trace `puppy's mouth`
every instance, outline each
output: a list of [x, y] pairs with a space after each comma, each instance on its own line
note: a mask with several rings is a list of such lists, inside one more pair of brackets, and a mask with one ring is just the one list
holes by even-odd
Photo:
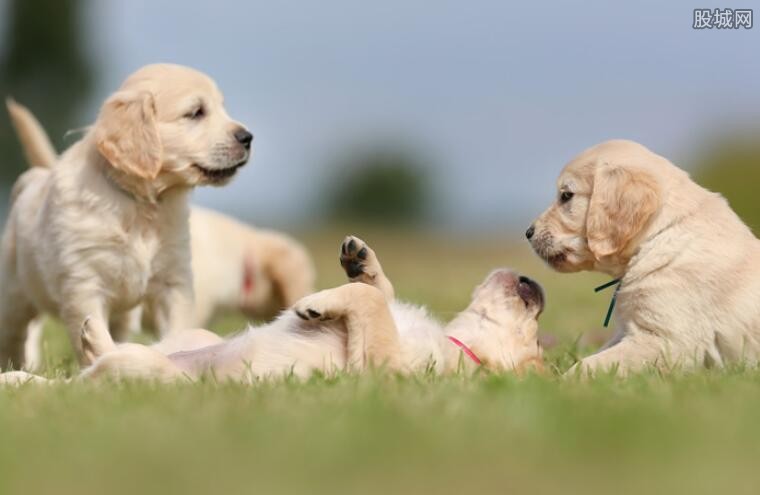
[[235, 175], [238, 169], [245, 165], [248, 159], [246, 159], [232, 166], [224, 168], [216, 169], [207, 168], [195, 163], [192, 166], [201, 173], [204, 178], [211, 183], [217, 183], [225, 181]]
[[528, 307], [533, 305], [538, 308], [538, 314], [541, 314], [545, 305], [545, 298], [543, 290], [539, 284], [533, 280], [525, 276], [519, 276], [516, 290], [518, 295]]
[[554, 243], [553, 241], [553, 237], [549, 232], [544, 231], [530, 242], [534, 251], [549, 265], [554, 268], [559, 268], [566, 262], [568, 253], [564, 250], [560, 251], [555, 251], [552, 247]]

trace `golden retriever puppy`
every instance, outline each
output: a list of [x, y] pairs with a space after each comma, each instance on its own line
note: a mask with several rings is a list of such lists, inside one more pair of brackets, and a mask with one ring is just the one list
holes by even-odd
[[[544, 306], [543, 291], [537, 283], [506, 269], [493, 271], [474, 292], [469, 306], [445, 326], [433, 319], [425, 309], [394, 299], [392, 286], [372, 249], [357, 237], [347, 237], [342, 244], [340, 258], [351, 283], [306, 296], [270, 324], [249, 328], [240, 334], [225, 340], [206, 330], [191, 330], [174, 334], [153, 346], [113, 343], [80, 377], [140, 378], [162, 381], [193, 379], [209, 374], [219, 379], [244, 382], [291, 375], [306, 377], [315, 372], [331, 374], [339, 370], [359, 371], [378, 366], [405, 373], [428, 370], [438, 373], [473, 370], [481, 366], [493, 371], [518, 371], [531, 367], [542, 368], [542, 351], [537, 339], [537, 319]], [[101, 329], [84, 324], [82, 334], [83, 346], [97, 353], [109, 336], [93, 334]], [[0, 382], [14, 384], [43, 379], [21, 372], [0, 375]]]
[[[313, 261], [304, 247], [289, 236], [275, 231], [255, 228], [217, 212], [198, 207], [191, 207], [190, 228], [193, 280], [195, 303], [190, 325], [196, 327], [204, 327], [216, 311], [227, 309], [239, 310], [252, 317], [268, 319], [276, 315], [281, 309], [289, 307], [298, 299], [314, 291], [315, 271]], [[57, 154], [47, 134], [39, 122], [27, 108], [9, 100], [9, 113], [20, 140], [24, 154], [30, 166], [51, 167], [57, 159]], [[41, 318], [37, 318], [29, 325], [25, 353], [25, 369], [36, 370], [41, 363], [40, 345], [43, 328]], [[137, 307], [129, 325], [137, 332], [142, 327], [155, 329], [156, 325], [152, 314], [144, 314]]]
[[557, 185], [557, 199], [525, 233], [535, 250], [552, 268], [562, 272], [589, 270], [604, 272], [619, 280], [615, 313], [617, 318], [616, 335], [601, 351], [580, 361], [579, 366], [588, 371], [615, 368], [624, 373], [652, 366], [665, 367], [719, 366], [740, 360], [756, 364], [760, 351], [760, 242], [731, 209], [724, 198], [699, 186], [681, 169], [638, 143], [617, 140], [603, 143], [586, 150], [568, 164], [561, 173]]
[[[250, 157], [252, 135], [226, 113], [220, 91], [208, 76], [187, 67], [163, 64], [144, 67], [129, 77], [118, 91], [106, 100], [94, 125], [49, 168], [35, 167], [20, 176], [12, 194], [12, 204], [0, 251], [0, 366], [23, 366], [27, 324], [41, 312], [59, 315], [68, 329], [81, 362], [89, 364], [91, 356], [81, 349], [80, 327], [85, 319], [98, 336], [123, 333], [128, 312], [140, 303], [151, 307], [161, 334], [187, 328], [187, 318], [192, 308], [192, 288], [187, 199], [192, 186], [225, 184]], [[102, 345], [110, 345], [110, 336]]]
[[299, 299], [313, 292], [316, 274], [313, 261], [305, 248], [291, 237], [276, 231], [255, 228], [217, 212], [195, 206], [191, 209], [190, 226], [192, 253], [192, 266], [196, 299], [192, 327], [204, 327], [215, 311], [222, 309], [241, 310], [250, 317], [271, 318], [284, 308], [290, 307]]

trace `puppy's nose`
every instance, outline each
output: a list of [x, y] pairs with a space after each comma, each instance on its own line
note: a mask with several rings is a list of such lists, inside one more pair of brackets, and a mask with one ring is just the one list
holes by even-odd
[[253, 139], [253, 135], [245, 129], [240, 129], [234, 133], [234, 138], [248, 150]]
[[526, 238], [529, 240], [532, 238], [535, 232], [535, 226], [533, 225], [531, 225], [527, 230], [525, 233]]

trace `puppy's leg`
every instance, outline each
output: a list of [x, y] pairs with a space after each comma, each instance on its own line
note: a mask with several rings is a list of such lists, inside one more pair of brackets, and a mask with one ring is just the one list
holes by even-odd
[[347, 236], [341, 245], [340, 262], [348, 277], [351, 282], [359, 282], [373, 286], [379, 289], [388, 301], [394, 300], [394, 290], [390, 281], [384, 273], [375, 252], [363, 241], [357, 237], [353, 236]]
[[67, 328], [73, 348], [81, 365], [85, 366], [91, 364], [98, 356], [116, 347], [109, 331], [107, 314], [98, 296], [92, 293], [72, 293], [69, 304], [63, 306], [60, 316]]
[[157, 285], [149, 289], [149, 297], [151, 301], [150, 309], [156, 329], [155, 330], [161, 338], [170, 333], [187, 329], [191, 327], [190, 322], [193, 316], [193, 308], [192, 285], [185, 286], [181, 285], [169, 286], [165, 285], [161, 286]]
[[0, 386], [6, 386], [19, 387], [31, 383], [51, 383], [54, 381], [23, 371], [12, 371], [10, 372], [0, 373]]
[[80, 342], [82, 354], [84, 358], [84, 362], [91, 364], [99, 357], [115, 350], [116, 345], [107, 329], [103, 324], [103, 320], [96, 317], [89, 316], [85, 318], [80, 327]]
[[351, 283], [339, 287], [318, 292], [302, 299], [295, 304], [293, 309], [301, 319], [318, 323], [322, 321], [342, 319], [346, 326], [348, 336], [347, 351], [347, 364], [349, 369], [360, 371], [371, 366], [385, 366], [394, 370], [400, 370], [402, 365], [399, 335], [385, 295], [376, 287], [360, 283]]
[[83, 380], [104, 378], [121, 380], [130, 379], [170, 382], [178, 381], [188, 376], [166, 356], [160, 352], [147, 346], [128, 343], [120, 346], [98, 358], [92, 365], [84, 370], [78, 378]]
[[679, 363], [670, 360], [662, 341], [657, 336], [640, 335], [628, 335], [617, 343], [609, 347], [583, 359], [568, 370], [565, 374], [570, 377], [579, 373], [583, 376], [592, 376], [598, 372], [610, 372], [614, 370], [619, 376], [623, 376], [642, 371], [650, 367], [669, 366]]
[[11, 283], [7, 280], [0, 280], [0, 284], [9, 284], [4, 286], [0, 285], [0, 368], [19, 369], [25, 365], [25, 344], [27, 336], [28, 325], [37, 314], [33, 305], [19, 290], [15, 290], [16, 283]]
[[32, 372], [39, 370], [42, 366], [42, 340], [45, 320], [43, 316], [38, 316], [31, 321], [28, 326], [24, 352], [25, 356], [24, 365], [24, 370]]

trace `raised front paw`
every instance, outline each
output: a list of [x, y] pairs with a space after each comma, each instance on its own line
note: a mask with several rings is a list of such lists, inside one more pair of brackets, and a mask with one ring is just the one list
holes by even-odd
[[295, 303], [293, 309], [297, 316], [302, 319], [308, 321], [325, 321], [333, 319], [334, 317], [329, 309], [329, 296], [325, 295], [326, 290], [305, 297]]
[[358, 278], [365, 274], [369, 265], [373, 262], [374, 254], [364, 241], [354, 236], [347, 236], [341, 244], [340, 263], [349, 278], [354, 279]]

